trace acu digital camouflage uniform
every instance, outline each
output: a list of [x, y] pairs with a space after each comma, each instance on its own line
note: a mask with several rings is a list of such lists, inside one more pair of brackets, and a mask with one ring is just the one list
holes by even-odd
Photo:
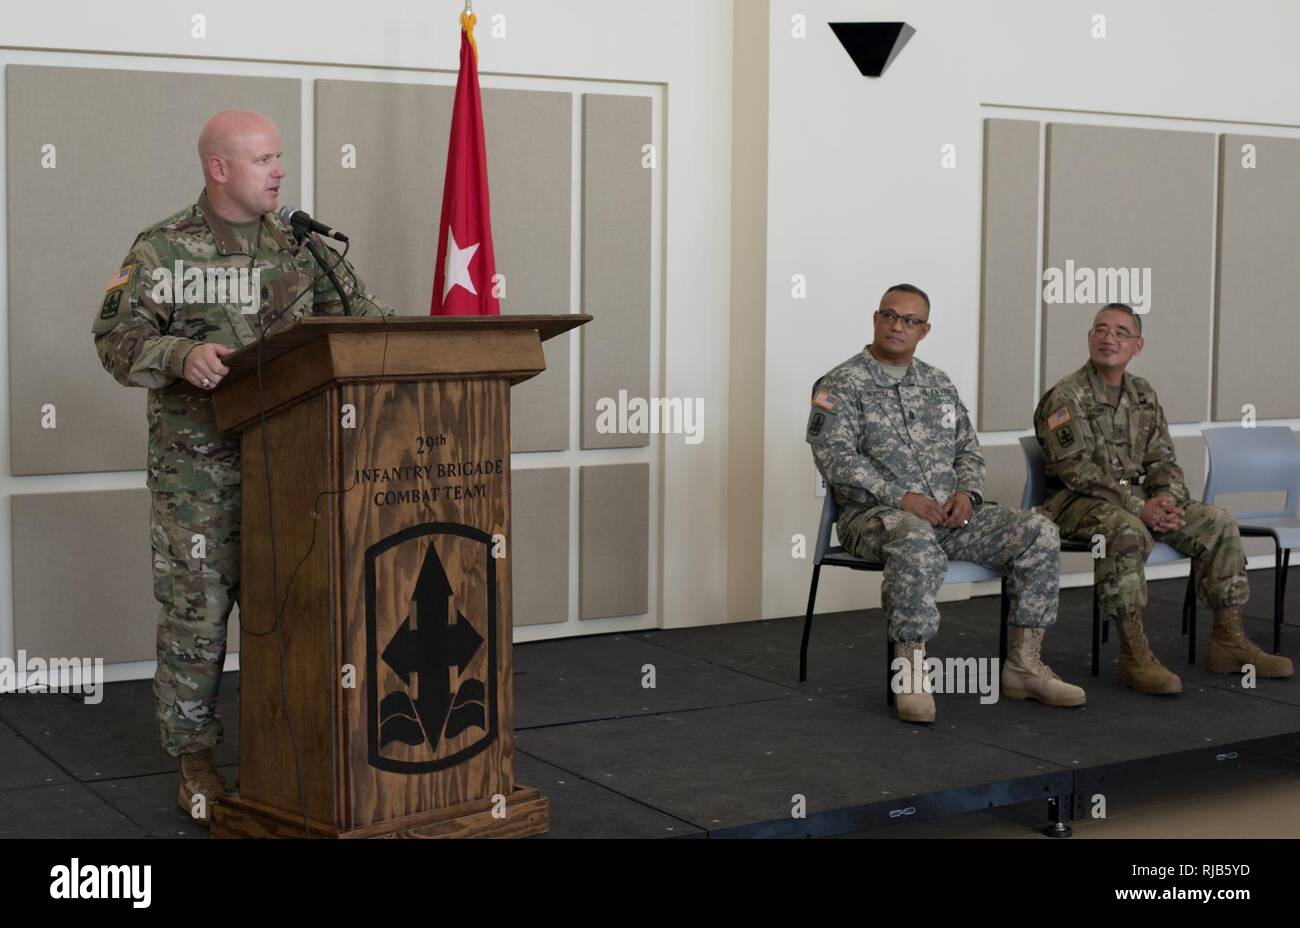
[[[182, 379], [185, 356], [199, 343], [212, 342], [237, 350], [305, 315], [342, 315], [342, 301], [327, 276], [274, 213], [262, 216], [255, 244], [217, 215], [204, 192], [193, 206], [141, 232], [100, 305], [93, 327], [96, 349], [105, 368], [123, 385], [148, 388], [148, 487], [152, 491], [151, 532], [155, 597], [161, 602], [154, 690], [162, 746], [173, 756], [215, 747], [223, 739], [222, 725], [215, 712], [226, 649], [227, 622], [238, 595], [240, 568], [240, 436], [218, 432], [211, 395]], [[251, 313], [241, 311], [237, 287], [225, 303], [208, 303], [185, 294], [183, 279], [173, 280], [171, 301], [155, 300], [156, 269], [174, 273], [179, 262], [182, 269], [216, 270], [260, 268], [260, 290]], [[390, 315], [396, 311], [373, 300], [349, 263], [341, 260], [334, 272], [348, 294], [354, 315]], [[332, 266], [337, 255], [322, 246], [324, 256]]]
[[[986, 467], [967, 411], [950, 379], [940, 370], [915, 359], [898, 383], [866, 349], [824, 375], [814, 387], [806, 439], [840, 509], [838, 533], [845, 548], [860, 558], [884, 563], [882, 599], [892, 641], [929, 641], [937, 632], [940, 617], [934, 600], [945, 576], [948, 558], [972, 561], [999, 571], [1010, 568], [1011, 625], [1045, 629], [1056, 621], [1059, 583], [1059, 534], [1051, 521], [1040, 515], [980, 503]], [[957, 491], [966, 491], [977, 504], [968, 526], [952, 529], [938, 528], [899, 507], [906, 493], [924, 494], [944, 506]]]
[[[1200, 598], [1214, 609], [1241, 607], [1249, 596], [1246, 561], [1236, 522], [1229, 510], [1191, 500], [1174, 449], [1165, 415], [1152, 386], [1145, 379], [1125, 373], [1116, 406], [1111, 404], [1104, 384], [1091, 361], [1061, 381], [1044, 396], [1035, 412], [1035, 428], [1049, 482], [1049, 494], [1041, 509], [1056, 522], [1063, 537], [1088, 542], [1097, 534], [1105, 537], [1105, 556], [1093, 559], [1100, 606], [1108, 618], [1125, 619], [1142, 610], [1147, 602], [1144, 563], [1155, 541], [1160, 541], [1195, 559]], [[1185, 527], [1171, 532], [1152, 533], [1140, 519], [1146, 501], [1160, 494], [1168, 495], [1184, 512]]]

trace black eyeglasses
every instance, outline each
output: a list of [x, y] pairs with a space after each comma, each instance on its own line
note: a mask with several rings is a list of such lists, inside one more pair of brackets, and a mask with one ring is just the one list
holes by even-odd
[[928, 320], [920, 319], [908, 316], [902, 316], [888, 309], [877, 310], [879, 316], [880, 315], [888, 325], [892, 325], [895, 321], [901, 321], [908, 331], [915, 331], [919, 326], [926, 325]]
[[1098, 339], [1103, 339], [1111, 335], [1122, 342], [1134, 340], [1141, 337], [1139, 334], [1134, 334], [1130, 333], [1125, 330], [1113, 329], [1104, 325], [1097, 325], [1089, 329], [1089, 335]]

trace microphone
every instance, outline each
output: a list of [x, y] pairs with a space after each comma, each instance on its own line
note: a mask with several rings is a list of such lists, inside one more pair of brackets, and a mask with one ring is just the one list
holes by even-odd
[[329, 226], [314, 219], [305, 211], [293, 206], [284, 206], [277, 213], [278, 217], [287, 225], [293, 226], [294, 230], [315, 233], [345, 243], [349, 242], [348, 237]]

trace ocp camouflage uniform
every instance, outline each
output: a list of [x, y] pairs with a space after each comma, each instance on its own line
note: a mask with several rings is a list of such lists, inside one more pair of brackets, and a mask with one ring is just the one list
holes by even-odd
[[[227, 622], [238, 595], [240, 568], [240, 438], [217, 430], [211, 395], [183, 380], [183, 364], [190, 349], [208, 341], [238, 350], [306, 315], [341, 315], [343, 303], [330, 280], [274, 213], [262, 216], [255, 242], [218, 216], [204, 191], [196, 204], [141, 232], [108, 289], [91, 330], [102, 365], [123, 385], [148, 388], [148, 486], [152, 493], [150, 528], [153, 553], [154, 595], [162, 604], [157, 639], [158, 666], [153, 685], [162, 746], [173, 756], [215, 747], [223, 738], [222, 724], [215, 712], [226, 649]], [[185, 293], [184, 269], [208, 269], [260, 269], [260, 287], [251, 313], [242, 312], [237, 289], [225, 302], [204, 302], [221, 291]], [[349, 263], [341, 260], [334, 273], [348, 294], [354, 315], [394, 314], [395, 310], [373, 300]], [[180, 262], [181, 277], [174, 280], [169, 299], [161, 286], [163, 269], [174, 276]], [[337, 255], [322, 247], [325, 258], [332, 266]]]
[[897, 384], [866, 349], [828, 372], [815, 384], [807, 436], [816, 464], [839, 505], [838, 535], [845, 548], [860, 558], [884, 563], [882, 599], [892, 641], [928, 641], [938, 632], [939, 616], [935, 601], [950, 558], [972, 561], [1000, 571], [1010, 567], [1011, 625], [1046, 628], [1056, 621], [1059, 583], [1059, 536], [1055, 526], [1043, 516], [997, 506], [977, 504], [968, 526], [952, 529], [938, 528], [899, 507], [906, 493], [922, 494], [943, 505], [959, 490], [980, 502], [986, 467], [967, 411], [950, 379], [940, 370], [915, 359]]
[[[1245, 555], [1235, 519], [1227, 509], [1191, 500], [1175, 454], [1165, 415], [1152, 386], [1142, 378], [1125, 373], [1115, 406], [1091, 361], [1053, 387], [1041, 400], [1035, 414], [1035, 428], [1049, 482], [1049, 494], [1041, 509], [1058, 524], [1063, 537], [1089, 542], [1099, 533], [1105, 540], [1105, 557], [1094, 558], [1094, 572], [1100, 605], [1107, 617], [1120, 620], [1132, 616], [1148, 603], [1144, 563], [1155, 541], [1163, 542], [1196, 560], [1200, 598], [1214, 609], [1243, 606], [1249, 597]], [[1184, 510], [1185, 525], [1177, 531], [1152, 533], [1140, 519], [1146, 500], [1165, 494]]]

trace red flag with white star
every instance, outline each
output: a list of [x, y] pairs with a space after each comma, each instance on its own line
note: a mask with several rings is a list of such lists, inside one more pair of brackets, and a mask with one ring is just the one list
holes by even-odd
[[433, 316], [500, 315], [499, 301], [494, 295], [496, 270], [491, 230], [488, 173], [477, 65], [477, 46], [472, 32], [478, 18], [472, 12], [461, 15], [462, 36], [459, 73], [452, 119], [431, 309]]

